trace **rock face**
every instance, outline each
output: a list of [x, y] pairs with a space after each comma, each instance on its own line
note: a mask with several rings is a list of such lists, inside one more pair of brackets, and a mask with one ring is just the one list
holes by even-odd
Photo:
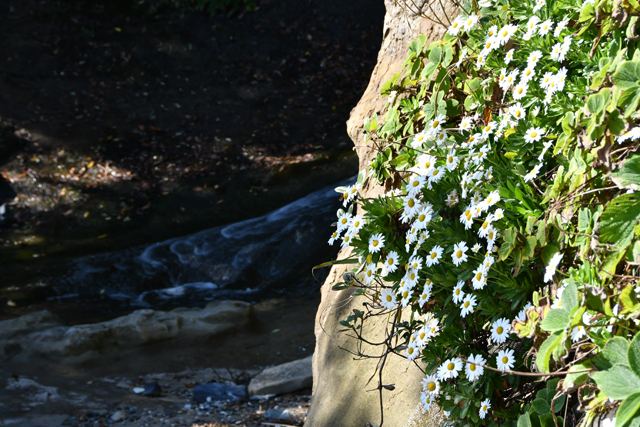
[[[313, 361], [313, 401], [304, 427], [355, 426], [380, 425], [380, 406], [378, 391], [378, 375], [372, 376], [380, 359], [366, 359], [354, 360], [355, 356], [347, 351], [358, 352], [357, 341], [338, 331], [342, 328], [338, 322], [345, 319], [354, 309], [362, 307], [363, 297], [352, 297], [352, 290], [336, 291], [330, 290], [333, 284], [341, 282], [345, 267], [334, 265], [322, 289], [322, 300], [316, 318], [316, 348]], [[360, 170], [365, 170], [375, 154], [373, 148], [365, 143], [363, 136], [363, 125], [364, 119], [382, 111], [386, 102], [380, 96], [380, 88], [392, 75], [399, 71], [408, 51], [408, 44], [420, 34], [427, 35], [428, 43], [441, 39], [446, 31], [445, 27], [412, 13], [403, 1], [385, 0], [386, 10], [383, 42], [378, 57], [378, 61], [366, 90], [347, 123], [348, 132], [356, 147]], [[395, 385], [394, 391], [383, 390], [384, 427], [414, 426], [437, 426], [443, 423], [442, 412], [435, 408], [426, 414], [422, 414], [419, 399], [423, 374], [416, 366], [400, 357], [388, 355], [381, 383]], [[364, 335], [372, 342], [381, 342], [385, 333], [386, 319], [378, 317], [368, 321]], [[458, 13], [450, 1], [444, 0], [445, 10], [435, 7], [435, 15], [447, 23], [447, 17], [455, 17]], [[385, 192], [382, 187], [370, 181], [364, 191], [364, 197], [374, 197]], [[383, 347], [372, 347], [362, 343], [360, 350], [365, 354], [381, 355]], [[405, 2], [429, 10], [426, 1]], [[348, 252], [344, 250], [339, 253], [339, 259], [348, 256]], [[429, 11], [426, 15], [434, 17], [434, 11]]]
[[266, 369], [252, 379], [248, 387], [249, 395], [253, 396], [257, 395], [278, 394], [288, 393], [302, 389], [311, 387], [313, 383], [312, 366], [312, 355], [306, 358], [294, 361]]
[[134, 347], [159, 341], [178, 338], [207, 337], [247, 326], [251, 321], [253, 313], [251, 304], [238, 301], [213, 301], [204, 308], [180, 308], [169, 312], [149, 310], [139, 310], [129, 315], [100, 323], [67, 327], [62, 325], [55, 315], [46, 311], [37, 312], [14, 319], [0, 322], [0, 360], [11, 358], [15, 356], [36, 355], [54, 359], [64, 358], [80, 362], [92, 359], [106, 352]]

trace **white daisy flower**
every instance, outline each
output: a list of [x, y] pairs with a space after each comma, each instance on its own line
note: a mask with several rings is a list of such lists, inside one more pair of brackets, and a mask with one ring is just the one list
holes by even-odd
[[617, 137], [616, 141], [620, 144], [628, 140], [632, 140], [633, 141], [639, 138], [640, 138], [640, 127], [635, 127], [630, 130], [624, 134]]
[[471, 15], [465, 19], [464, 23], [464, 27], [465, 31], [468, 31], [472, 29], [476, 26], [478, 19], [479, 18], [475, 15]]
[[458, 204], [459, 200], [458, 192], [454, 189], [448, 194], [446, 199], [445, 202], [448, 207], [452, 207]]
[[413, 175], [410, 179], [406, 187], [408, 194], [414, 197], [418, 195], [423, 188], [426, 182], [426, 177], [419, 175]]
[[412, 148], [417, 149], [419, 149], [423, 147], [425, 142], [426, 143], [429, 139], [429, 138], [426, 133], [422, 132], [420, 133], [415, 135], [410, 144]]
[[518, 27], [514, 25], [510, 24], [508, 24], [500, 30], [499, 30], [497, 35], [496, 37], [497, 41], [501, 46], [505, 45], [518, 29]]
[[513, 95], [513, 99], [515, 100], [519, 100], [526, 96], [528, 87], [526, 82], [521, 82], [514, 88]]
[[342, 249], [346, 248], [350, 245], [350, 241], [351, 237], [349, 234], [346, 234], [342, 239], [341, 247]]
[[558, 252], [553, 255], [553, 256], [550, 260], [545, 272], [544, 281], [545, 283], [551, 280], [556, 271], [556, 269], [560, 262], [563, 256], [563, 255]]
[[546, 5], [546, 0], [538, 0], [536, 3], [536, 4], [533, 9], [534, 14], [535, 13], [541, 9], [542, 7]]
[[399, 257], [397, 252], [395, 251], [390, 251], [388, 254], [387, 258], [384, 263], [384, 266], [388, 274], [389, 273], [393, 273], [397, 269], [399, 261], [398, 259]]
[[356, 215], [351, 218], [348, 231], [347, 234], [351, 236], [352, 236], [356, 235], [365, 224], [365, 222], [364, 218], [360, 215]]
[[536, 165], [535, 165], [533, 169], [528, 173], [525, 175], [524, 180], [526, 182], [530, 181], [536, 178], [540, 170], [543, 165], [544, 164], [540, 163]]
[[468, 381], [472, 382], [479, 378], [484, 372], [484, 367], [479, 365], [485, 365], [486, 361], [480, 354], [476, 355], [471, 354], [467, 359], [467, 362], [465, 366], [465, 374]]
[[463, 27], [463, 18], [460, 16], [453, 21], [447, 31], [450, 34], [456, 36], [461, 28]]
[[416, 166], [410, 170], [419, 174], [423, 176], [428, 175], [431, 171], [434, 166], [435, 168], [436, 158], [428, 154], [421, 154], [416, 160]]
[[422, 380], [422, 387], [424, 392], [433, 396], [437, 396], [440, 391], [440, 383], [437, 378], [437, 376], [432, 374], [428, 376]]
[[514, 49], [510, 49], [507, 53], [505, 57], [505, 61], [507, 65], [508, 64], [513, 60]]
[[481, 419], [485, 419], [489, 409], [491, 408], [491, 404], [488, 398], [481, 402], [481, 406], [479, 412], [479, 416]]
[[441, 381], [451, 378], [457, 378], [459, 372], [462, 368], [463, 363], [461, 359], [457, 358], [453, 359], [454, 358], [446, 360], [438, 369], [437, 372], [437, 378]]
[[472, 280], [472, 285], [474, 290], [478, 290], [483, 289], [487, 282], [487, 277], [488, 273], [486, 269], [481, 265], [475, 271], [474, 269]]
[[447, 137], [447, 133], [446, 129], [442, 129], [437, 135], [435, 138], [435, 142], [439, 145], [443, 144], [445, 141]]
[[581, 340], [582, 338], [586, 336], [586, 330], [583, 325], [579, 325], [571, 329], [571, 338], [573, 342], [577, 342]]
[[470, 229], [473, 223], [473, 215], [471, 209], [471, 207], [466, 208], [460, 217], [460, 222], [465, 225], [465, 229]]
[[328, 245], [333, 245], [336, 240], [340, 239], [340, 233], [339, 231], [335, 231], [331, 236], [331, 237], [328, 242], [330, 244]]
[[527, 31], [529, 33], [533, 34], [537, 28], [537, 24], [540, 22], [540, 18], [536, 16], [532, 16], [528, 21], [526, 25]]
[[368, 285], [372, 283], [375, 277], [376, 268], [376, 264], [374, 263], [369, 263], [366, 267], [364, 273], [364, 277], [363, 281], [365, 285]]
[[442, 125], [445, 123], [446, 117], [444, 114], [439, 114], [435, 119], [431, 121], [425, 129], [426, 132], [433, 138], [435, 138], [442, 128]]
[[566, 28], [569, 21], [569, 19], [564, 19], [564, 20], [557, 24], [556, 28], [554, 32], [554, 37], [559, 37], [562, 31]]
[[528, 66], [533, 68], [538, 63], [542, 56], [542, 55], [541, 51], [537, 50], [530, 53], [528, 58], [527, 60]]
[[338, 214], [337, 229], [339, 232], [343, 230], [348, 228], [351, 217], [352, 219], [352, 214], [348, 212], [339, 209]]
[[477, 253], [481, 249], [481, 245], [478, 243], [477, 243], [471, 248], [472, 252]]
[[467, 294], [464, 299], [461, 306], [461, 315], [462, 317], [466, 317], [466, 315], [474, 312], [474, 308], [477, 304], [477, 300], [476, 296], [471, 294]]
[[423, 260], [420, 256], [411, 256], [408, 263], [408, 268], [414, 270], [419, 270], [422, 268], [422, 264]]
[[512, 105], [509, 110], [509, 114], [516, 120], [518, 121], [526, 117], [526, 112], [520, 103], [515, 103], [517, 104]]
[[461, 130], [468, 131], [471, 129], [473, 122], [471, 117], [464, 117], [461, 121], [459, 127]]
[[369, 240], [369, 253], [376, 253], [378, 252], [384, 247], [385, 239], [384, 235], [380, 233], [375, 233], [377, 234], [372, 235]]
[[381, 303], [383, 307], [390, 310], [394, 308], [396, 304], [396, 296], [394, 292], [389, 288], [386, 288], [381, 291], [380, 299], [381, 297]]
[[458, 164], [458, 158], [459, 157], [455, 156], [455, 151], [451, 150], [448, 155], [446, 159], [446, 166], [449, 171], [451, 171], [455, 170]]
[[531, 80], [535, 75], [535, 69], [532, 67], [527, 67], [522, 73], [521, 77], [523, 82], [527, 82]]
[[464, 282], [459, 280], [456, 286], [453, 290], [453, 301], [456, 305], [457, 304], [463, 300], [465, 295], [465, 291], [462, 291], [462, 287], [464, 286]]
[[503, 371], [510, 370], [514, 367], [515, 359], [513, 355], [514, 351], [512, 348], [507, 350], [501, 350], [496, 358], [496, 363], [498, 369]]
[[497, 208], [493, 215], [495, 220], [499, 220], [503, 218], [504, 218], [504, 213], [503, 209], [499, 208], [498, 210]]
[[527, 130], [525, 135], [524, 138], [525, 142], [530, 144], [536, 142], [540, 141], [544, 133], [544, 129], [543, 129], [539, 127], [532, 127]]
[[550, 58], [556, 61], [561, 62], [564, 58], [562, 54], [562, 45], [561, 43], [557, 43], [551, 48]]
[[510, 323], [507, 318], [500, 318], [492, 324], [491, 333], [491, 338], [494, 343], [504, 343], [508, 337], [511, 328]]
[[507, 89], [513, 85], [517, 79], [519, 72], [518, 70], [514, 70], [508, 74], [506, 78], [506, 85]]
[[420, 201], [415, 197], [409, 195], [403, 199], [403, 207], [405, 212], [408, 216], [413, 217], [421, 208], [422, 207]]
[[420, 398], [423, 405], [423, 411], [427, 412], [430, 408], [433, 403], [434, 399], [432, 395], [422, 392]]
[[466, 252], [468, 249], [466, 242], [462, 241], [454, 245], [454, 250], [452, 254], [452, 260], [455, 265], [458, 266], [464, 262], [466, 262], [468, 258]]
[[438, 245], [435, 245], [431, 250], [429, 254], [426, 258], [426, 263], [427, 267], [430, 267], [436, 264], [440, 261], [443, 251], [442, 247]]
[[488, 40], [496, 36], [498, 30], [496, 25], [493, 25], [488, 29], [487, 34], [485, 38], [485, 40]]
[[440, 328], [439, 327], [439, 323], [438, 319], [433, 318], [429, 321], [428, 328], [428, 334], [430, 338], [432, 338], [438, 336]]
[[418, 231], [426, 228], [432, 218], [433, 210], [430, 205], [423, 205], [423, 207], [418, 213], [414, 225]]
[[425, 285], [424, 289], [418, 300], [421, 307], [430, 300], [431, 296], [432, 289], [432, 285]]
[[551, 19], [548, 19], [539, 24], [538, 33], [540, 36], [546, 36], [551, 30], [553, 26], [553, 22]]
[[443, 167], [436, 167], [431, 170], [431, 171], [428, 177], [429, 181], [428, 180], [429, 184], [436, 183], [438, 183], [445, 173]]
[[408, 346], [406, 350], [406, 354], [407, 360], [411, 361], [415, 359], [420, 353], [419, 349], [418, 348], [415, 344], [416, 343], [413, 343]]

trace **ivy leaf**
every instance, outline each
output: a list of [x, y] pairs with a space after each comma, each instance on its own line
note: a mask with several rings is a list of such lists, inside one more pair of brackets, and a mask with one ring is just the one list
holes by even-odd
[[616, 414], [616, 427], [623, 427], [632, 425], [637, 426], [640, 422], [640, 392], [637, 392], [630, 395], [623, 401]]
[[640, 87], [640, 63], [632, 61], [625, 61], [624, 63], [620, 64], [613, 76], [613, 82], [619, 87], [624, 90], [634, 88]]
[[615, 244], [621, 250], [627, 247], [631, 242], [634, 235], [634, 229], [640, 219], [640, 201], [636, 194], [624, 194], [614, 199], [608, 203], [600, 219], [600, 241]]
[[640, 390], [640, 379], [631, 369], [628, 365], [616, 364], [613, 368], [605, 371], [600, 371], [592, 374], [592, 377], [602, 392], [608, 397], [615, 400], [621, 400], [626, 398], [630, 395]]
[[632, 155], [625, 161], [620, 169], [610, 175], [610, 177], [619, 188], [624, 189], [640, 190], [640, 155]]
[[561, 331], [566, 329], [570, 324], [570, 318], [568, 312], [564, 309], [553, 309], [548, 312], [546, 316], [541, 323], [540, 326], [543, 330], [550, 332]]

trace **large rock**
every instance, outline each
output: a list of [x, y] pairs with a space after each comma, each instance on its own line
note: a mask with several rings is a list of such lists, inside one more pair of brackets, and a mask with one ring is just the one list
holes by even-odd
[[19, 318], [0, 322], [0, 360], [18, 356], [23, 357], [27, 354], [45, 356], [51, 358], [73, 357], [80, 361], [92, 359], [102, 353], [134, 347], [159, 341], [180, 338], [207, 337], [245, 327], [252, 321], [253, 309], [249, 303], [237, 301], [214, 301], [201, 308], [180, 308], [169, 312], [149, 310], [141, 310], [106, 322], [68, 327], [62, 325], [56, 316], [46, 311], [26, 315]]
[[266, 369], [252, 379], [248, 387], [249, 395], [253, 396], [257, 395], [278, 394], [288, 393], [306, 388], [310, 388], [313, 384], [312, 361], [312, 356]]
[[[345, 319], [355, 309], [361, 309], [364, 297], [353, 297], [352, 290], [336, 291], [331, 290], [332, 285], [341, 281], [345, 266], [334, 266], [322, 288], [322, 299], [316, 318], [316, 348], [313, 360], [313, 399], [304, 427], [355, 426], [380, 425], [380, 406], [377, 390], [369, 391], [378, 387], [378, 375], [373, 376], [380, 359], [357, 358], [350, 352], [378, 355], [384, 350], [380, 347], [372, 347], [363, 343], [359, 348], [356, 340], [340, 332], [341, 327], [338, 322]], [[385, 0], [386, 10], [383, 43], [367, 89], [347, 122], [347, 128], [359, 157], [360, 170], [366, 169], [375, 154], [373, 147], [365, 142], [363, 136], [363, 125], [364, 119], [382, 111], [387, 101], [380, 98], [380, 88], [392, 75], [399, 71], [407, 53], [409, 43], [420, 34], [427, 35], [429, 42], [443, 38], [446, 28], [409, 12], [408, 8], [403, 9], [393, 0]], [[402, 358], [389, 354], [382, 376], [382, 383], [395, 385], [394, 391], [383, 390], [384, 427], [414, 426], [437, 426], [443, 423], [442, 412], [434, 405], [429, 413], [422, 414], [419, 398], [423, 374], [419, 368]], [[372, 342], [379, 342], [384, 339], [387, 322], [385, 318], [376, 317], [369, 320], [363, 333]], [[445, 14], [452, 18], [458, 13], [450, 1], [444, 0], [446, 10], [436, 9], [438, 16], [446, 22]], [[382, 187], [371, 181], [364, 190], [364, 197], [374, 197], [385, 192]], [[339, 253], [339, 259], [348, 256], [348, 250]], [[405, 2], [424, 6], [425, 1]]]

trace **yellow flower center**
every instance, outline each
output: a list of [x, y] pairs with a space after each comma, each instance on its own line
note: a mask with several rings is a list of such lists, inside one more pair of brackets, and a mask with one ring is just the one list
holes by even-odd
[[507, 364], [508, 360], [509, 360], [508, 357], [506, 357], [506, 356], [502, 358], [502, 362], [503, 364]]
[[409, 293], [408, 291], [404, 291], [403, 294], [403, 298], [407, 298], [407, 297]]
[[433, 253], [431, 253], [430, 257], [432, 258], [430, 259], [435, 259], [437, 255], [436, 251], [435, 253], [434, 251]]
[[448, 371], [449, 370], [453, 370], [455, 366], [454, 363], [450, 362], [447, 366]]
[[345, 236], [344, 240], [346, 241], [344, 242], [348, 242], [350, 238], [350, 236]]
[[408, 202], [408, 206], [411, 208], [413, 208], [415, 205], [415, 203], [413, 199], [410, 199]]
[[393, 265], [394, 264], [394, 260], [391, 258], [389, 258], [387, 262], [388, 262], [389, 265]]
[[470, 303], [471, 302], [467, 301], [464, 303], [464, 307], [467, 308], [469, 307]]
[[436, 389], [436, 385], [433, 381], [428, 384], [427, 389], [430, 391], [434, 391]]
[[472, 371], [472, 372], [476, 370], [476, 365], [472, 363], [472, 364], [469, 365], [469, 370]]
[[419, 217], [419, 221], [421, 222], [425, 220], [426, 216], [423, 214], [422, 213]]
[[412, 273], [411, 276], [411, 280], [415, 280], [415, 273]]
[[349, 197], [349, 193], [347, 192], [346, 191], [343, 195], [344, 198], [348, 198]]
[[391, 302], [392, 301], [392, 297], [389, 295], [387, 295], [386, 298], [387, 302]]
[[481, 274], [480, 272], [476, 274], [476, 280], [480, 280], [482, 276], [482, 272]]
[[414, 347], [409, 347], [408, 352], [410, 355], [413, 353], [414, 349]]
[[490, 197], [487, 199], [487, 203], [491, 203], [492, 201], [492, 197]]
[[518, 94], [521, 94], [523, 92], [523, 88], [519, 88], [518, 90]]
[[437, 176], [439, 172], [439, 171], [438, 169], [434, 169], [433, 173], [432, 174], [433, 176]]
[[372, 244], [375, 248], [379, 243], [379, 242], [378, 240], [374, 240]]
[[439, 121], [435, 120], [437, 121], [434, 121], [432, 126], [434, 127], [432, 128], [437, 128], [439, 125]]
[[456, 289], [455, 291], [456, 295], [459, 295], [460, 293], [460, 289]]
[[456, 21], [452, 23], [452, 26], [454, 29], [458, 27], [457, 26], [460, 24]]
[[503, 30], [501, 34], [502, 37], [506, 37], [508, 33], [506, 30]]
[[420, 334], [420, 339], [424, 339], [424, 338], [426, 334], [427, 333], [423, 332]]
[[360, 226], [360, 222], [358, 221], [357, 220], [354, 224], [355, 227], [359, 227]]
[[428, 287], [431, 283], [431, 280], [429, 279], [426, 280], [426, 284]]
[[460, 249], [456, 254], [457, 258], [461, 258], [462, 256], [462, 252]]
[[537, 136], [537, 132], [532, 132], [531, 135], [532, 138], [535, 138]]
[[519, 110], [517, 110], [515, 115], [519, 118], [521, 115], [521, 111]]
[[485, 229], [487, 228], [489, 224], [488, 222], [484, 222], [482, 225], [482, 228]]
[[430, 168], [431, 164], [431, 162], [429, 161], [425, 163], [425, 169], [426, 169]]
[[371, 277], [372, 275], [372, 271], [370, 270], [368, 270], [366, 274], [367, 274], [367, 277]]
[[504, 329], [503, 327], [499, 326], [496, 330], [497, 334], [499, 335], [503, 333]]
[[485, 46], [485, 48], [490, 48], [491, 44], [491, 42], [487, 42]]

